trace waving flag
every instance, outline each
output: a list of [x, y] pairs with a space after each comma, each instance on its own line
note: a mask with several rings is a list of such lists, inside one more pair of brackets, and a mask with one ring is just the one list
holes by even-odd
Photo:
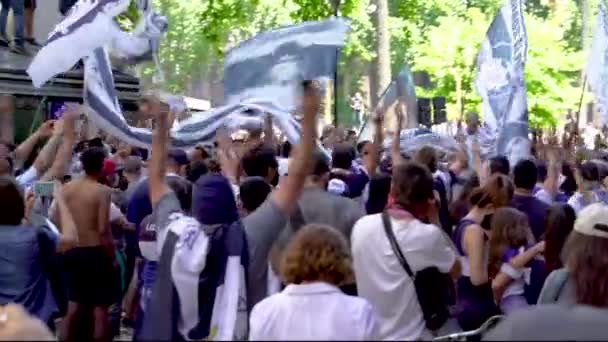
[[118, 26], [113, 19], [128, 8], [130, 0], [79, 0], [72, 8], [68, 15], [63, 19], [49, 35], [47, 42], [38, 52], [31, 63], [27, 71], [31, 78], [35, 87], [39, 87], [58, 74], [68, 71], [81, 59], [89, 55], [96, 49], [110, 43]]
[[476, 86], [478, 94], [482, 97], [484, 120], [489, 129], [497, 134], [496, 153], [507, 156], [512, 163], [516, 163], [520, 158], [526, 158], [530, 152], [530, 143], [528, 137], [528, 118], [526, 92], [524, 77], [524, 70], [527, 54], [527, 37], [523, 17], [522, 0], [507, 0], [495, 17], [487, 33], [477, 58], [477, 73]]
[[[397, 77], [385, 89], [376, 106], [375, 111], [386, 112], [390, 106], [394, 105], [398, 100], [405, 104], [407, 112], [406, 124], [410, 128], [416, 128], [418, 112], [417, 101], [415, 90], [415, 86], [411, 72], [408, 66], [406, 65], [401, 70]], [[359, 141], [370, 140], [372, 139], [373, 126], [369, 124], [370, 117], [368, 115], [368, 119], [360, 130]]]
[[333, 18], [328, 20], [308, 22], [264, 32], [242, 43], [227, 53], [224, 68], [224, 92], [227, 104], [236, 103], [253, 98], [264, 99], [271, 99], [277, 104], [278, 108], [288, 111], [293, 111], [297, 102], [297, 91], [302, 80], [316, 80], [326, 78], [333, 78], [336, 67], [336, 49], [343, 45], [349, 26], [346, 20], [338, 18]]
[[604, 125], [608, 124], [608, 15], [604, 1], [600, 1], [597, 21], [591, 51], [586, 69], [586, 76], [591, 89], [595, 96], [596, 101]]

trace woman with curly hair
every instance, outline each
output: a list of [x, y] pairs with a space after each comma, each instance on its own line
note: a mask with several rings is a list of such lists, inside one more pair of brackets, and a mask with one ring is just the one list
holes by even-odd
[[375, 314], [370, 304], [364, 299], [347, 295], [341, 292], [338, 287], [353, 281], [352, 261], [349, 249], [343, 236], [335, 228], [311, 223], [297, 232], [286, 248], [280, 264], [280, 271], [283, 283], [288, 284], [282, 292], [267, 298], [253, 308], [250, 318], [250, 340], [376, 340], [378, 329]]

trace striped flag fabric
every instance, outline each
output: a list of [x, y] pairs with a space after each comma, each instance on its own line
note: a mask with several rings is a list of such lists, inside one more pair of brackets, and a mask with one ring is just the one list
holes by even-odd
[[530, 150], [526, 88], [524, 77], [524, 68], [527, 56], [527, 37], [523, 15], [522, 0], [507, 0], [495, 17], [488, 30], [477, 57], [477, 75], [475, 84], [478, 93], [483, 101], [483, 114], [485, 123], [490, 130], [497, 133], [496, 154], [507, 156], [513, 165], [519, 160], [529, 156]]

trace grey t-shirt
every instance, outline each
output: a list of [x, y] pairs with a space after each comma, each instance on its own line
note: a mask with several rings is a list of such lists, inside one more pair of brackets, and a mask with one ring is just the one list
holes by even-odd
[[489, 341], [534, 340], [567, 340], [571, 341], [580, 340], [606, 340], [608, 336], [608, 310], [604, 308], [596, 308], [588, 306], [567, 306], [559, 304], [548, 304], [533, 307], [516, 312], [508, 316], [495, 328], [484, 336], [484, 340]]
[[287, 223], [287, 217], [276, 205], [270, 197], [261, 206], [252, 213], [243, 219], [243, 223], [247, 238], [249, 253], [248, 282], [248, 307], [250, 311], [256, 303], [264, 299], [267, 295], [268, 260], [271, 249], [275, 241]]

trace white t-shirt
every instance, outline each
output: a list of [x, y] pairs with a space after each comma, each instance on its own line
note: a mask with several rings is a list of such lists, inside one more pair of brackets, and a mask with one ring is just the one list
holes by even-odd
[[[351, 243], [358, 294], [371, 303], [378, 315], [380, 330], [378, 338], [385, 340], [412, 340], [433, 338], [426, 327], [412, 280], [407, 274], [399, 262], [392, 249], [383, 227], [381, 214], [364, 216], [354, 226], [351, 237]], [[414, 273], [430, 267], [436, 267], [442, 272], [448, 273], [456, 261], [457, 254], [447, 235], [437, 226], [423, 223], [415, 219], [399, 220], [391, 219], [395, 236], [405, 257]]]
[[285, 341], [290, 340], [376, 340], [378, 328], [376, 316], [372, 307], [365, 299], [344, 294], [338, 287], [322, 282], [313, 282], [308, 284], [289, 285], [280, 293], [271, 296], [258, 303], [253, 309], [250, 316], [250, 325], [249, 340]]
[[36, 181], [37, 181], [39, 177], [38, 170], [34, 167], [29, 167], [25, 172], [20, 175], [16, 177], [16, 180], [19, 185], [24, 188], [28, 188], [30, 186]]

